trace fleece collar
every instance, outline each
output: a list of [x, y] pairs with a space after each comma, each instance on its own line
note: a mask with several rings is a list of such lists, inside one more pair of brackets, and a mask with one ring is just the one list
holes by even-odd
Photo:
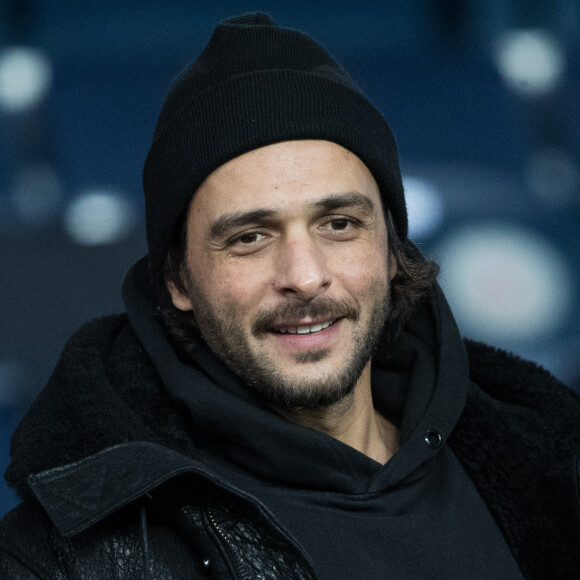
[[5, 478], [23, 499], [30, 495], [28, 476], [80, 461], [110, 447], [134, 442], [145, 441], [196, 458], [196, 450], [187, 419], [182, 410], [174, 405], [165, 392], [158, 375], [148, 356], [134, 334], [124, 314], [93, 320], [82, 327], [68, 342], [48, 383], [31, 406], [13, 435], [12, 444], [12, 459]]

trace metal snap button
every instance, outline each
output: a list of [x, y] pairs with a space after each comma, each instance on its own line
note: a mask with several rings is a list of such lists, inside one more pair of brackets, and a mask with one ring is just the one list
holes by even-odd
[[442, 436], [440, 432], [434, 429], [430, 429], [426, 432], [424, 440], [428, 444], [430, 448], [435, 450], [440, 448], [442, 444], [443, 440]]

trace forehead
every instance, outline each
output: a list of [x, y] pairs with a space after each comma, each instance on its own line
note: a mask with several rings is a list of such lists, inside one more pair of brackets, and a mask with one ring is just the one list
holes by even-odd
[[357, 156], [339, 145], [331, 142], [318, 140], [303, 140], [277, 143], [251, 151], [229, 161], [210, 174], [194, 194], [190, 208], [190, 215], [204, 216], [208, 219], [224, 212], [246, 211], [259, 207], [270, 207], [281, 211], [315, 203], [319, 199], [331, 195], [349, 192], [358, 192], [368, 197], [376, 206], [380, 208], [380, 196], [377, 184], [369, 170]]

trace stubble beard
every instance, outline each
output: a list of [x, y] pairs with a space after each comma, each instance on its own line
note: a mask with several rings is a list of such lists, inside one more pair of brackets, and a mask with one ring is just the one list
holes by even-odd
[[[326, 318], [343, 318], [342, 324], [354, 323], [356, 330], [352, 343], [351, 351], [335, 370], [322, 378], [310, 379], [293, 376], [281, 369], [274, 359], [265, 355], [256, 356], [249, 344], [243, 328], [239, 323], [242, 317], [238, 306], [231, 304], [212, 306], [189, 273], [189, 296], [193, 309], [193, 315], [200, 333], [207, 344], [244, 383], [265, 402], [278, 409], [295, 410], [301, 409], [316, 410], [326, 409], [344, 400], [352, 393], [363, 371], [380, 340], [390, 304], [388, 283], [377, 280], [370, 286], [369, 293], [372, 303], [367, 321], [361, 322], [361, 305], [352, 298], [339, 300], [321, 297], [309, 304], [285, 303], [274, 309], [260, 312], [252, 326], [252, 335], [260, 341], [267, 340], [267, 330], [275, 321], [281, 323], [285, 320], [322, 316]], [[321, 361], [330, 355], [330, 349], [320, 348], [293, 355], [296, 365], [307, 365]]]

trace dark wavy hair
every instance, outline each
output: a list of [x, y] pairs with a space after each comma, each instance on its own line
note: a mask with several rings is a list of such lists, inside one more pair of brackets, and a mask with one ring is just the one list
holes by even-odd
[[[409, 240], [401, 240], [398, 235], [390, 212], [386, 210], [385, 215], [388, 240], [388, 250], [396, 262], [397, 270], [390, 286], [391, 298], [391, 305], [385, 324], [382, 340], [388, 343], [396, 338], [418, 303], [428, 298], [437, 278], [439, 267], [437, 263], [424, 257], [415, 245]], [[174, 306], [166, 286], [169, 281], [183, 294], [187, 294], [188, 290], [185, 281], [185, 254], [187, 238], [187, 210], [179, 220], [164, 264], [163, 277], [159, 282], [156, 291], [159, 311], [172, 342], [182, 353], [189, 354], [200, 344], [201, 337], [192, 311], [184, 312]]]

